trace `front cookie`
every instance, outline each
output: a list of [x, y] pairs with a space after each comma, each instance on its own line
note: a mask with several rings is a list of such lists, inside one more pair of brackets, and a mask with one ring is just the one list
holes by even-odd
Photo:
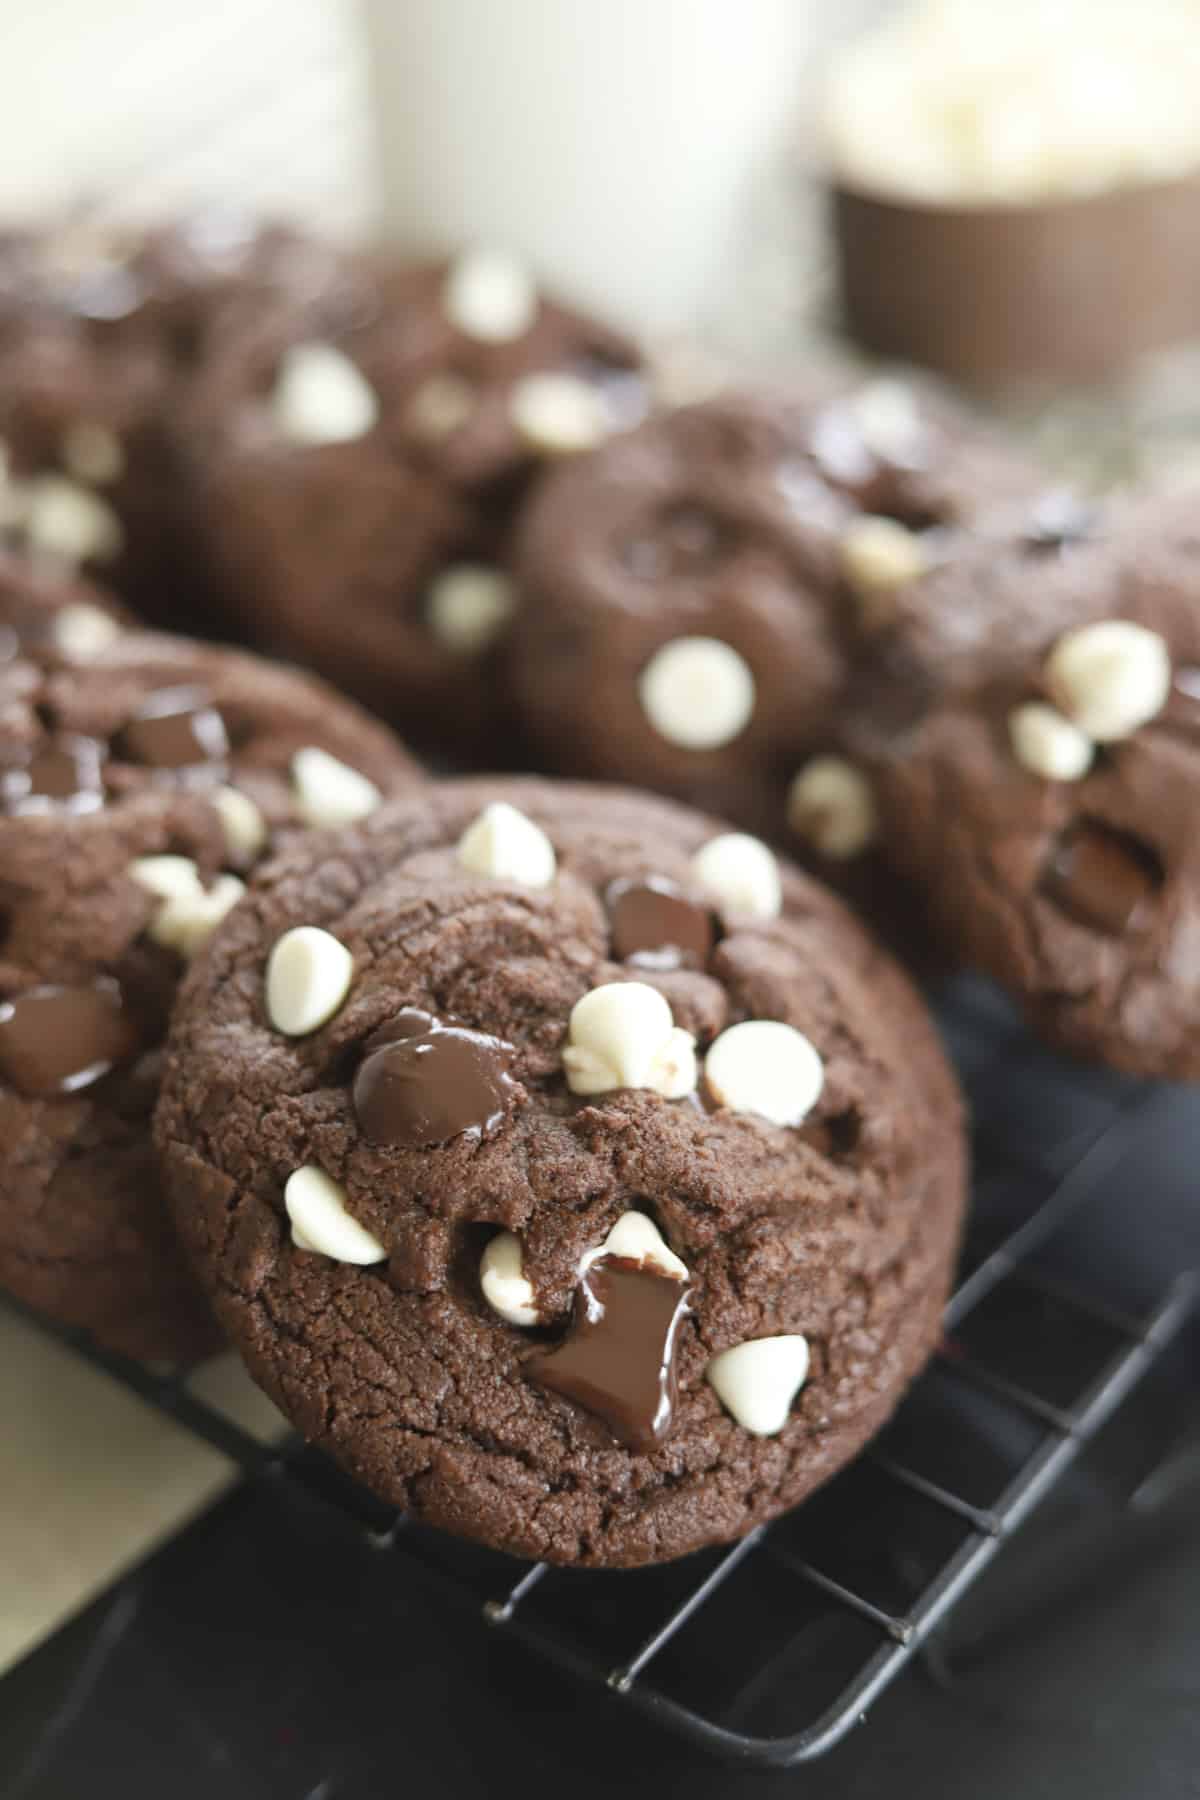
[[924, 1011], [902, 976], [833, 899], [750, 839], [673, 805], [618, 790], [483, 780], [443, 785], [418, 804], [396, 803], [340, 838], [331, 868], [300, 849], [269, 866], [191, 977], [176, 1016], [157, 1128], [180, 1233], [251, 1370], [302, 1429], [388, 1500], [429, 1521], [518, 1553], [568, 1563], [634, 1566], [738, 1536], [796, 1501], [841, 1465], [886, 1418], [934, 1342], [956, 1242], [964, 1172], [959, 1100]]

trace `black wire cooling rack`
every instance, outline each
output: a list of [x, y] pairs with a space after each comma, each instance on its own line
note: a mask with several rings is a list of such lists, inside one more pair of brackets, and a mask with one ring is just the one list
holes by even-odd
[[69, 1331], [45, 1325], [183, 1426], [229, 1456], [249, 1476], [296, 1483], [359, 1523], [372, 1550], [391, 1552], [478, 1611], [488, 1624], [709, 1749], [749, 1762], [784, 1766], [813, 1759], [835, 1745], [915, 1654], [1175, 1338], [1197, 1300], [1197, 1273], [1176, 1274], [1132, 1306], [1111, 1296], [1122, 1288], [1078, 1248], [1116, 1171], [1169, 1124], [1170, 1091], [1062, 1063], [1033, 1045], [1008, 1006], [985, 984], [965, 978], [949, 985], [938, 1008], [943, 1030], [971, 1099], [975, 1131], [975, 1206], [957, 1289], [947, 1307], [940, 1350], [888, 1429], [867, 1453], [797, 1511], [728, 1549], [701, 1553], [662, 1568], [620, 1573], [566, 1571], [524, 1564], [406, 1523], [297, 1439], [265, 1445], [196, 1395], [184, 1374], [150, 1370], [98, 1352]]

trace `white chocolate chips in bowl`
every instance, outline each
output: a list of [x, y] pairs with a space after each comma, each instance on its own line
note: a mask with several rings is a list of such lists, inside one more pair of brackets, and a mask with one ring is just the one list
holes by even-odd
[[1053, 704], [1031, 701], [1012, 709], [1008, 723], [1013, 754], [1023, 767], [1045, 780], [1079, 781], [1092, 766], [1096, 746], [1127, 740], [1159, 714], [1168, 700], [1171, 684], [1171, 658], [1163, 637], [1129, 620], [1104, 620], [1069, 632], [1059, 639], [1045, 662], [1044, 679]]

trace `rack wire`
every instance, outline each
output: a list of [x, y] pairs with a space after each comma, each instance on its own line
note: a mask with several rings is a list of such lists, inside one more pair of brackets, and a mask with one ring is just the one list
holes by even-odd
[[618, 1573], [563, 1571], [459, 1543], [398, 1517], [297, 1438], [265, 1444], [198, 1396], [184, 1373], [148, 1369], [100, 1351], [69, 1330], [37, 1321], [257, 1479], [295, 1483], [358, 1524], [371, 1551], [387, 1551], [480, 1613], [488, 1625], [708, 1749], [742, 1761], [779, 1766], [811, 1761], [835, 1745], [906, 1666], [1179, 1333], [1198, 1301], [1197, 1272], [1166, 1278], [1143, 1305], [1115, 1299], [1091, 1260], [1081, 1281], [1072, 1245], [1119, 1166], [1164, 1129], [1175, 1101], [1170, 1091], [1059, 1062], [1032, 1044], [1009, 1007], [984, 983], [964, 977], [940, 996], [939, 1019], [971, 1099], [975, 1141], [975, 1208], [958, 1285], [945, 1312], [943, 1342], [892, 1423], [866, 1454], [795, 1512], [735, 1544], [656, 1569]]

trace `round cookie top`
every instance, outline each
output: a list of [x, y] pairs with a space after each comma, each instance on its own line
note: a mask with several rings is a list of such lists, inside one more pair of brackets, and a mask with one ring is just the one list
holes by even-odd
[[546, 479], [524, 515], [516, 556], [519, 599], [512, 666], [520, 703], [543, 753], [565, 772], [633, 780], [702, 803], [778, 836], [784, 828], [786, 792], [807, 753], [833, 723], [854, 660], [886, 618], [896, 593], [956, 547], [960, 527], [1003, 499], [1033, 492], [1038, 479], [1030, 467], [951, 411], [927, 402], [906, 385], [891, 380], [840, 393], [731, 392], [661, 417]]
[[196, 579], [196, 554], [180, 555], [189, 522], [179, 499], [183, 480], [170, 423], [182, 395], [205, 369], [214, 341], [244, 313], [313, 304], [319, 294], [328, 310], [358, 305], [351, 261], [288, 228], [259, 223], [239, 212], [210, 210], [142, 231], [83, 216], [0, 235], [0, 441], [5, 447], [9, 481], [0, 499], [5, 531], [30, 552], [63, 565], [118, 571], [123, 588], [154, 614], [166, 568], [178, 617], [186, 581]]
[[745, 1531], [822, 1481], [884, 1418], [935, 1336], [962, 1204], [960, 1102], [924, 1012], [902, 975], [834, 900], [757, 843], [697, 814], [627, 791], [492, 779], [444, 784], [341, 835], [335, 859], [298, 848], [266, 868], [189, 977], [176, 1015], [157, 1129], [181, 1233], [252, 1370], [299, 1425], [386, 1497], [434, 1522], [521, 1553], [599, 1565], [657, 1561]]
[[91, 655], [25, 652], [0, 666], [0, 1282], [33, 1304], [96, 1331], [108, 1345], [143, 1355], [188, 1355], [213, 1343], [212, 1321], [189, 1289], [166, 1226], [148, 1134], [168, 1013], [185, 963], [243, 892], [245, 876], [258, 857], [309, 825], [360, 817], [386, 793], [417, 779], [417, 770], [390, 734], [320, 683], [238, 653], [127, 630]]
[[476, 251], [436, 265], [356, 264], [361, 305], [348, 309], [337, 291], [318, 291], [306, 305], [244, 307], [230, 316], [178, 423], [201, 477], [204, 518], [226, 589], [244, 597], [237, 611], [261, 642], [322, 669], [380, 710], [403, 713], [407, 729], [459, 746], [493, 738], [502, 721], [496, 657], [512, 613], [511, 583], [501, 567], [516, 502], [541, 461], [588, 447], [640, 417], [647, 404], [647, 384], [634, 345], [539, 293], [520, 263]]
[[1052, 1041], [1137, 1072], [1187, 1078], [1200, 1076], [1195, 1030], [1200, 1014], [1200, 842], [1197, 835], [1196, 758], [1200, 742], [1200, 538], [1193, 495], [1113, 505], [1054, 546], [1032, 546], [1025, 538], [987, 547], [907, 591], [904, 614], [846, 709], [845, 757], [870, 784], [888, 857], [918, 881], [951, 944], [1012, 987]]

